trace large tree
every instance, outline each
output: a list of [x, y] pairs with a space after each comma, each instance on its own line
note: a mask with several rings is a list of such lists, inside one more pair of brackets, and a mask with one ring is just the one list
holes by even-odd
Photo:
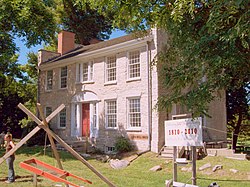
[[63, 28], [64, 28], [75, 33], [80, 44], [88, 45], [91, 39], [95, 38], [98, 39], [102, 40], [104, 39], [108, 39], [111, 33], [112, 29], [111, 15], [106, 14], [106, 18], [100, 13], [94, 9], [90, 9], [89, 3], [85, 2], [76, 2], [73, 0], [63, 0], [63, 11], [60, 17], [61, 19]]
[[232, 149], [236, 150], [236, 147], [238, 139], [241, 138], [241, 140], [247, 139], [247, 137], [250, 138], [250, 108], [249, 104], [250, 100], [250, 84], [246, 82], [246, 85], [244, 85], [236, 89], [228, 89], [227, 92], [227, 111], [228, 127], [231, 132], [228, 136], [232, 138]]
[[126, 0], [122, 1], [108, 0], [91, 0], [92, 6], [99, 8], [99, 11], [112, 10], [114, 19], [113, 24], [120, 28], [126, 28], [127, 31], [144, 30], [153, 27], [157, 27], [166, 30], [169, 34], [168, 46], [158, 56], [157, 63], [162, 65], [161, 72], [163, 75], [165, 86], [171, 91], [159, 99], [159, 107], [171, 107], [174, 102], [186, 106], [188, 110], [196, 116], [203, 115], [207, 115], [208, 105], [215, 97], [219, 96], [220, 90], [236, 90], [249, 83], [250, 77], [249, 48], [249, 19], [250, 15], [249, 6], [249, 1], [237, 0], [238, 1], [226, 0], [178, 0], [153, 0]]
[[17, 62], [18, 54], [17, 56], [18, 50], [14, 41], [15, 37], [21, 37], [27, 46], [29, 47], [36, 44], [40, 44], [42, 41], [47, 42], [51, 41], [55, 34], [56, 26], [53, 12], [51, 7], [47, 5], [48, 1], [39, 0], [35, 1], [31, 0], [0, 0], [0, 112], [0, 130], [7, 130], [7, 128], [11, 128], [13, 132], [19, 132], [20, 129], [18, 125], [19, 120], [25, 116], [16, 106], [19, 102], [25, 102], [29, 94], [25, 94], [27, 84], [27, 79], [24, 75], [19, 63]]

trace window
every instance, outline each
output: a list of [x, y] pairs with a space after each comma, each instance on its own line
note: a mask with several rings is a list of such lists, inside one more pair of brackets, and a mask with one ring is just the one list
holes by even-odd
[[93, 103], [93, 127], [96, 128], [97, 128], [97, 112], [96, 103]]
[[129, 52], [129, 58], [128, 71], [129, 75], [128, 78], [136, 78], [140, 77], [140, 51], [132, 51], [134, 52]]
[[76, 78], [77, 82], [83, 82], [92, 81], [93, 79], [93, 62], [91, 61], [92, 62], [77, 64], [77, 76]]
[[116, 79], [116, 56], [110, 56], [112, 57], [107, 57], [106, 62], [106, 82], [113, 81], [117, 80]]
[[106, 101], [106, 127], [109, 128], [113, 128], [117, 127], [117, 108], [116, 101], [114, 100], [109, 100], [111, 101]]
[[48, 117], [52, 112], [52, 107], [46, 107], [45, 110], [45, 117]]
[[53, 80], [53, 70], [49, 70], [48, 72], [47, 70], [46, 81], [46, 89], [47, 91], [52, 90]]
[[115, 147], [106, 146], [106, 153], [113, 153], [115, 151]]
[[59, 114], [59, 128], [65, 128], [66, 126], [66, 109], [64, 108]]
[[128, 99], [128, 116], [129, 128], [137, 128], [141, 127], [141, 112], [140, 99], [138, 98], [131, 98], [133, 99]]
[[67, 86], [67, 66], [61, 68], [61, 72], [60, 76], [61, 78], [60, 81], [61, 79], [60, 84], [60, 88], [66, 88]]

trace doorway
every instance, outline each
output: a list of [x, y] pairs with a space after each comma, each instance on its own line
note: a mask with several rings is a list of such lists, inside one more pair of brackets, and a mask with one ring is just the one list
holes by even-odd
[[85, 137], [89, 137], [90, 135], [90, 104], [88, 103], [82, 103], [82, 136]]

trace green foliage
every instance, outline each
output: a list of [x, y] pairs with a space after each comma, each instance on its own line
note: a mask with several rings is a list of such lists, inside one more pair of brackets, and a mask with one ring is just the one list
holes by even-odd
[[122, 136], [118, 137], [117, 138], [115, 144], [115, 150], [119, 152], [120, 153], [128, 152], [133, 150], [133, 146], [130, 141], [130, 140]]
[[0, 130], [6, 131], [9, 127], [15, 138], [20, 137], [21, 128], [18, 122], [26, 116], [22, 111], [16, 107], [19, 102], [23, 103], [36, 98], [36, 88], [32, 85], [35, 83], [30, 81], [30, 77], [23, 75], [26, 70], [28, 74], [32, 71], [21, 66], [17, 62], [18, 54], [17, 56], [18, 49], [14, 41], [15, 37], [21, 37], [27, 46], [29, 47], [36, 44], [40, 44], [42, 41], [49, 42], [54, 36], [56, 26], [54, 18], [54, 14], [51, 7], [44, 3], [46, 1], [39, 0], [35, 1], [31, 0], [0, 0]]
[[[46, 132], [42, 129], [34, 135], [26, 142], [27, 146], [30, 146], [41, 145], [41, 146], [45, 144]], [[23, 130], [22, 137], [22, 138], [24, 137], [36, 127], [37, 125], [36, 123], [32, 121], [28, 121], [26, 125]]]
[[[121, 187], [127, 186], [128, 187], [135, 187], [139, 186], [148, 187], [163, 187], [166, 180], [172, 179], [172, 162], [166, 163], [166, 159], [157, 157], [155, 153], [149, 152], [140, 156], [127, 167], [118, 171], [114, 169], [112, 169], [108, 163], [103, 163], [95, 159], [88, 159], [88, 162], [116, 186]], [[202, 171], [197, 171], [197, 185], [203, 187], [207, 186], [211, 183], [215, 181], [221, 186], [226, 187], [241, 187], [249, 186], [249, 180], [247, 180], [250, 164], [250, 162], [246, 160], [234, 160], [223, 157], [207, 157], [202, 160], [197, 160], [197, 169], [205, 164], [211, 163], [212, 167], [216, 165], [223, 165], [223, 169], [215, 172], [210, 171], [212, 168]], [[34, 186], [31, 173], [23, 168], [19, 167], [19, 163], [32, 158], [35, 158], [52, 166], [58, 167], [55, 159], [51, 150], [47, 149], [44, 155], [43, 146], [32, 147], [32, 148], [24, 146], [16, 152], [16, 159], [14, 163], [15, 170], [18, 176], [14, 184], [6, 184], [1, 181], [1, 187], [17, 186], [20, 187], [32, 187]], [[93, 184], [84, 183], [84, 187], [90, 187], [94, 185], [97, 187], [109, 186], [106, 184], [82, 163], [78, 160], [71, 156], [71, 154], [65, 151], [59, 151], [60, 156], [63, 167], [65, 170], [77, 176], [83, 177], [93, 182]], [[191, 184], [190, 177], [192, 176], [192, 172], [181, 171], [182, 166], [178, 166], [178, 182], [182, 182]], [[56, 183], [43, 177], [39, 177], [38, 186], [54, 186]], [[7, 165], [3, 162], [0, 168], [0, 178], [5, 179], [7, 172]], [[153, 172], [149, 169], [159, 164], [162, 168], [162, 171]], [[71, 178], [70, 180], [75, 184], [79, 184], [79, 180]], [[229, 169], [235, 169], [240, 171], [236, 173], [233, 173]], [[0, 150], [1, 155], [5, 150]], [[190, 167], [189, 165], [184, 167]]]
[[[221, 90], [226, 90], [232, 87], [238, 88], [249, 81], [250, 67], [249, 60], [249, 20], [250, 14], [248, 1], [233, 1], [229, 0], [213, 1], [207, 1], [203, 0], [197, 1], [183, 0], [177, 1], [173, 0], [167, 1], [158, 0], [154, 1], [130, 0], [122, 1], [92, 0], [91, 5], [99, 9], [100, 12], [107, 10], [112, 10], [114, 17], [113, 25], [120, 28], [126, 28], [127, 31], [135, 31], [157, 26], [157, 27], [167, 31], [170, 37], [166, 49], [159, 54], [157, 59], [157, 63], [160, 67], [162, 78], [166, 88], [171, 91], [159, 98], [159, 106], [165, 108], [170, 108], [174, 102], [188, 107], [187, 109], [196, 116], [203, 114], [207, 115], [208, 105], [214, 98], [218, 96]], [[233, 79], [234, 85], [231, 84]]]
[[[63, 29], [74, 32], [79, 43], [81, 44], [88, 45], [90, 40], [94, 38], [102, 40], [103, 39], [108, 39], [112, 29], [111, 21], [112, 17], [107, 11], [105, 16], [104, 17], [103, 13], [98, 13], [95, 9], [91, 9], [88, 2], [71, 0], [63, 0], [58, 2], [58, 7], [57, 9], [59, 21], [60, 24]], [[59, 6], [64, 6], [62, 7]]]

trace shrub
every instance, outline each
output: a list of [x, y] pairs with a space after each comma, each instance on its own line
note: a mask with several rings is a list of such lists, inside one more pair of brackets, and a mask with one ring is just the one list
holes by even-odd
[[115, 150], [120, 153], [128, 152], [133, 150], [133, 146], [130, 141], [130, 140], [122, 136], [121, 136], [117, 138], [116, 141], [115, 146]]
[[[46, 144], [45, 143], [45, 139], [46, 133], [43, 129], [41, 129], [35, 134], [26, 142], [27, 146], [42, 145]], [[37, 126], [37, 124], [35, 122], [31, 121], [24, 127], [22, 137], [23, 138]], [[49, 141], [46, 143], [49, 144]]]

